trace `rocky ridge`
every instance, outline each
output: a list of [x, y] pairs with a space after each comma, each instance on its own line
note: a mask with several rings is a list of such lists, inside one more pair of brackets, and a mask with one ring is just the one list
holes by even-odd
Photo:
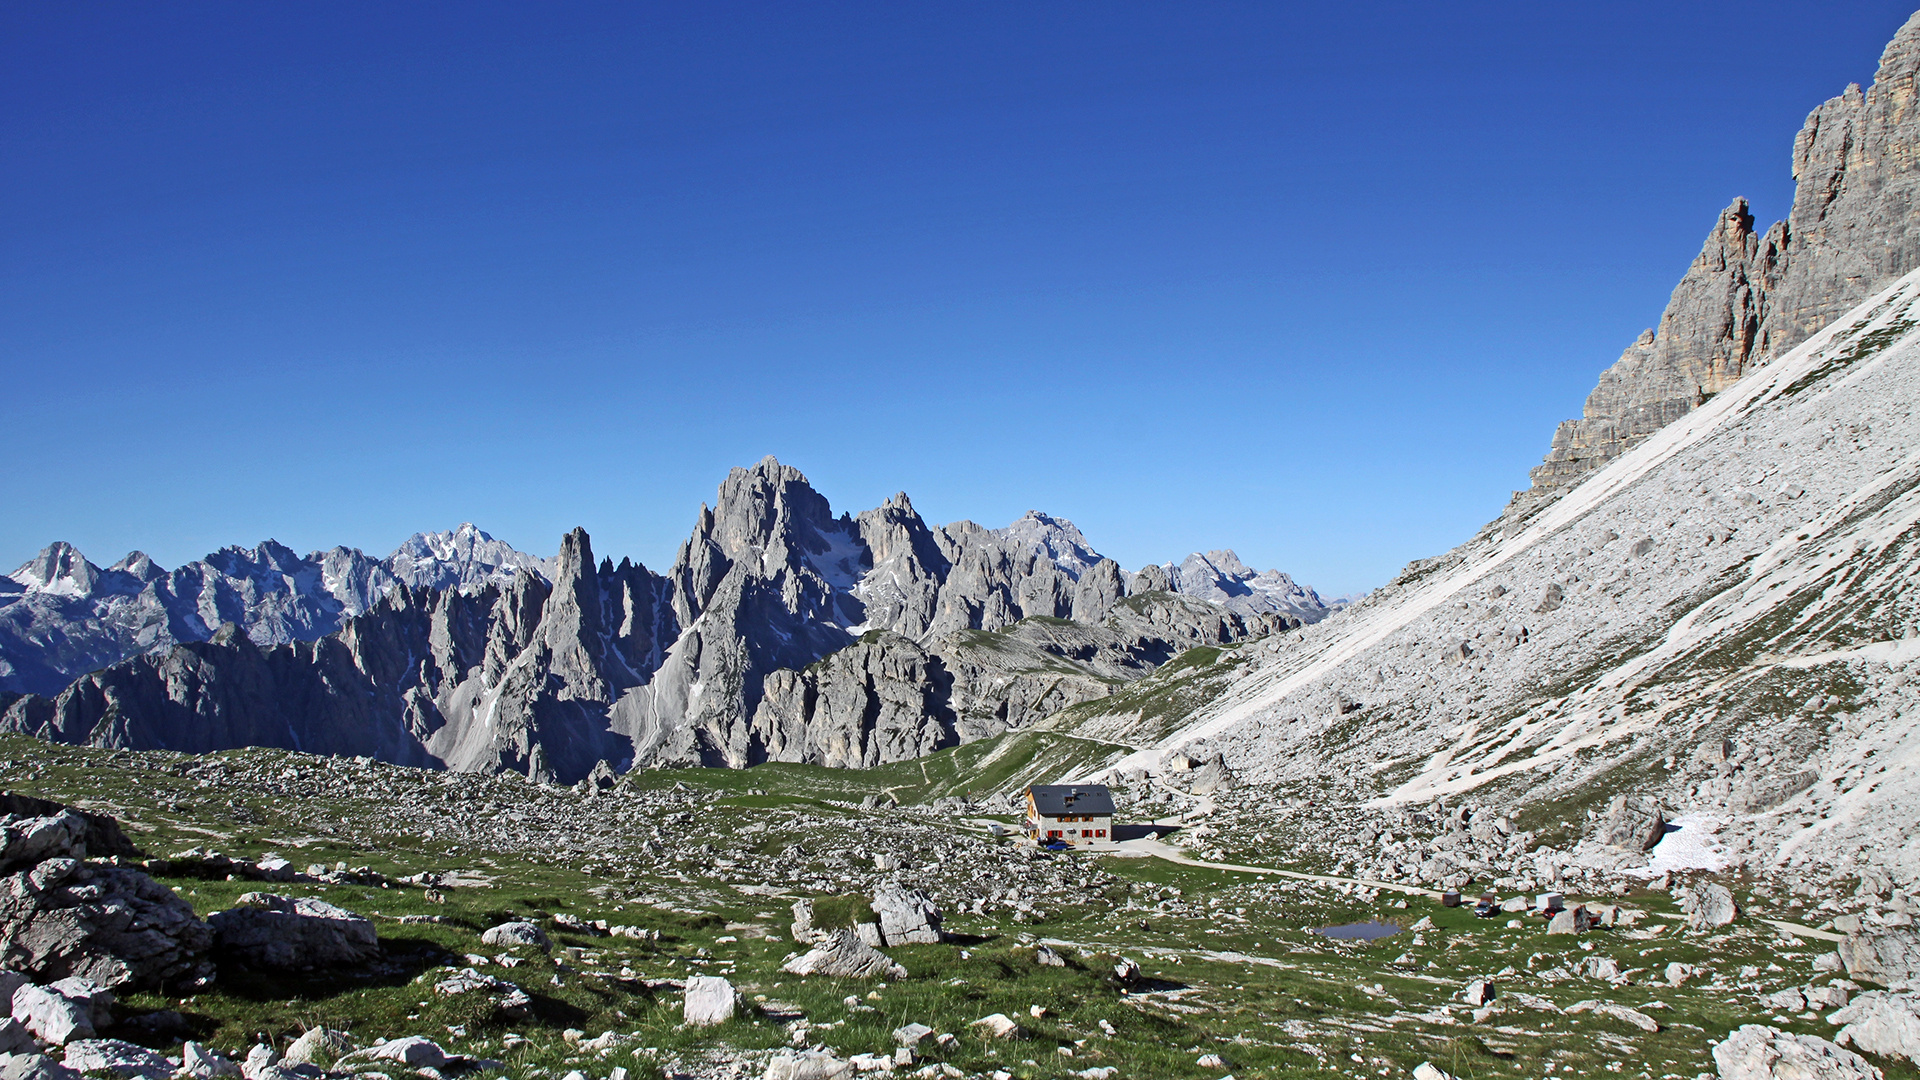
[[1602, 376], [1585, 403], [1582, 418], [1561, 423], [1545, 461], [1532, 471], [1533, 490], [1520, 503], [1564, 491], [1734, 383], [1750, 370], [1788, 352], [1834, 319], [1920, 265], [1920, 110], [1915, 110], [1920, 63], [1920, 14], [1903, 25], [1884, 51], [1873, 84], [1865, 92], [1856, 84], [1812, 111], [1793, 143], [1792, 162], [1796, 190], [1790, 215], [1759, 234], [1745, 199], [1735, 199], [1720, 218], [1674, 292], [1657, 328], [1645, 331]]
[[254, 643], [266, 646], [319, 639], [340, 629], [343, 621], [364, 613], [397, 585], [420, 589], [471, 588], [508, 582], [521, 569], [543, 573], [541, 560], [517, 551], [467, 523], [447, 532], [415, 534], [385, 559], [373, 559], [357, 549], [338, 546], [303, 557], [272, 539], [251, 548], [229, 547], [169, 572], [138, 550], [106, 568], [97, 567], [66, 542], [54, 543], [0, 581], [0, 692], [56, 693], [76, 677], [142, 654], [166, 650], [177, 644], [209, 640], [226, 623], [237, 625]]
[[[0, 726], [73, 743], [196, 751], [257, 744], [472, 771], [508, 771], [571, 783], [598, 769], [616, 772], [644, 764], [752, 765], [765, 759], [875, 765], [1015, 728], [1147, 674], [1185, 649], [1261, 637], [1327, 613], [1317, 596], [1279, 573], [1255, 574], [1228, 551], [1130, 575], [1093, 551], [1072, 523], [1035, 512], [1003, 530], [962, 522], [930, 528], [903, 494], [861, 515], [837, 515], [799, 472], [771, 458], [731, 473], [666, 574], [595, 557], [585, 531], [575, 530], [541, 569], [523, 565], [508, 581], [477, 572], [418, 587], [398, 580], [332, 635], [265, 647], [234, 622], [201, 640], [147, 653], [77, 680], [57, 694], [13, 701]], [[401, 549], [393, 564], [418, 577], [421, 565], [472, 565], [476, 546], [446, 537]]]

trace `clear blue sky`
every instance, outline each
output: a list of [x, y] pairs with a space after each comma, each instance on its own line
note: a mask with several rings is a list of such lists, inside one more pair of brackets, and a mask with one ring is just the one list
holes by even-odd
[[838, 509], [861, 510], [904, 488], [927, 518], [1003, 524], [1032, 507], [1068, 517], [1128, 567], [1222, 545], [1334, 594], [1379, 585], [1408, 560], [1444, 551], [1497, 513], [1602, 370], [1657, 313], [1723, 205], [1746, 194], [1764, 225], [1787, 210], [1791, 140], [1808, 110], [1872, 70], [1909, 6], [1856, 3], [1367, 4], [1196, 3], [554, 4], [12, 4], [0, 9], [0, 446], [6, 474], [0, 565], [64, 538], [104, 565], [137, 546], [168, 566], [269, 535], [303, 551], [345, 542], [382, 555], [411, 532], [469, 521], [540, 555], [577, 523], [607, 552], [663, 569], [728, 468], [772, 454], [804, 470]]

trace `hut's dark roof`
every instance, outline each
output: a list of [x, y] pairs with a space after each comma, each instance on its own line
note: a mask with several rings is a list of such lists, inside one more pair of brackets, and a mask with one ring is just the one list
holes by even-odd
[[1083, 815], [1114, 815], [1115, 806], [1109, 789], [1105, 785], [1086, 784], [1082, 785], [1034, 785], [1029, 788], [1038, 813], [1051, 817], [1068, 814]]

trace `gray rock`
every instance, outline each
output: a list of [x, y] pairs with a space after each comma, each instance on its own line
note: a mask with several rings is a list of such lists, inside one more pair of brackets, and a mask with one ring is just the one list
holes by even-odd
[[144, 1080], [166, 1080], [174, 1075], [175, 1067], [162, 1054], [134, 1044], [112, 1039], [89, 1039], [71, 1042], [65, 1047], [64, 1063], [70, 1068], [85, 1074], [104, 1074], [124, 1078], [140, 1078]]
[[1496, 987], [1491, 981], [1482, 979], [1473, 981], [1467, 984], [1462, 993], [1463, 1000], [1469, 1005], [1478, 1008], [1486, 1005], [1496, 997]]
[[1720, 1080], [1883, 1080], [1881, 1071], [1856, 1053], [1814, 1036], [1799, 1035], [1760, 1025], [1745, 1025], [1731, 1033], [1714, 1047], [1713, 1054]]
[[825, 939], [806, 952], [790, 959], [783, 964], [782, 970], [799, 976], [820, 975], [845, 978], [878, 978], [896, 980], [906, 978], [906, 971], [901, 965], [861, 940], [853, 930], [845, 928], [831, 931]]
[[282, 1060], [294, 1064], [312, 1064], [324, 1067], [331, 1064], [340, 1057], [355, 1050], [355, 1045], [347, 1033], [319, 1026], [307, 1030], [289, 1046]]
[[37, 1052], [38, 1048], [36, 1040], [24, 1025], [10, 1017], [0, 1019], [0, 1054], [8, 1054]]
[[934, 1034], [934, 1029], [926, 1025], [918, 1023], [910, 1023], [892, 1031], [892, 1037], [897, 1045], [905, 1047], [917, 1046], [924, 1039]]
[[0, 1054], [0, 1080], [82, 1080], [81, 1074], [45, 1055], [37, 1053]]
[[240, 1067], [223, 1053], [192, 1040], [188, 1040], [182, 1044], [180, 1075], [191, 1080], [216, 1080], [223, 1077], [240, 1076]]
[[223, 956], [257, 968], [290, 970], [361, 965], [379, 956], [378, 935], [368, 919], [313, 897], [291, 898], [263, 892], [251, 892], [238, 897], [233, 908], [212, 914], [209, 921], [214, 930], [217, 948]]
[[1649, 851], [1658, 844], [1666, 832], [1667, 816], [1658, 801], [1651, 798], [1619, 795], [1612, 800], [1598, 830], [1597, 838], [1604, 844], [1624, 851], [1635, 852]]
[[1066, 963], [1063, 957], [1050, 946], [1043, 944], [1036, 949], [1035, 962], [1041, 966], [1064, 967]]
[[1841, 1046], [1850, 1046], [1875, 1055], [1920, 1061], [1920, 995], [1869, 990], [1828, 1016], [1828, 1023], [1842, 1025], [1833, 1040]]
[[369, 1057], [397, 1062], [416, 1069], [428, 1068], [441, 1070], [452, 1059], [438, 1044], [424, 1037], [412, 1036], [392, 1040], [369, 1050]]
[[1699, 932], [1708, 931], [1731, 924], [1738, 916], [1739, 910], [1730, 891], [1725, 886], [1712, 882], [1705, 882], [1691, 888], [1683, 899], [1683, 909], [1687, 915], [1689, 929]]
[[926, 892], [892, 883], [884, 883], [875, 890], [871, 905], [877, 917], [882, 943], [888, 946], [907, 944], [938, 944], [942, 939], [941, 929], [942, 915]]
[[969, 1026], [978, 1029], [985, 1038], [1012, 1039], [1021, 1037], [1023, 1031], [1016, 1022], [1002, 1013], [994, 1013], [973, 1022]]
[[1587, 929], [1586, 913], [1583, 906], [1577, 904], [1556, 912], [1549, 921], [1546, 932], [1551, 935], [1578, 934]]
[[527, 921], [516, 921], [501, 924], [488, 929], [482, 935], [483, 943], [502, 947], [531, 946], [546, 950], [551, 948], [549, 938], [537, 924]]
[[95, 1038], [90, 1002], [73, 1000], [51, 989], [26, 984], [16, 990], [12, 1002], [12, 1017], [37, 1038], [56, 1045], [63, 1045], [74, 1040]]
[[1871, 934], [1850, 935], [1838, 943], [1837, 950], [1850, 978], [1879, 983], [1883, 985], [1908, 984], [1920, 978], [1920, 932], [1911, 927], [1894, 927]]
[[530, 1015], [532, 1001], [531, 996], [515, 984], [481, 972], [473, 967], [460, 970], [436, 983], [434, 989], [436, 994], [444, 996], [478, 993], [491, 997], [497, 1012], [505, 1019], [522, 1019]]
[[684, 994], [683, 1021], [690, 1026], [699, 1027], [713, 1026], [730, 1020], [735, 1013], [738, 996], [733, 986], [727, 979], [713, 976], [695, 976], [687, 979]]
[[849, 1062], [839, 1058], [830, 1052], [810, 1050], [801, 1052], [783, 1051], [771, 1058], [762, 1080], [843, 1080], [854, 1075], [854, 1066]]
[[149, 988], [195, 982], [212, 974], [205, 955], [213, 937], [208, 926], [196, 917], [190, 904], [142, 872], [128, 868], [84, 863], [62, 855], [17, 871], [0, 882], [0, 961], [9, 971], [48, 981], [78, 975], [103, 986]]

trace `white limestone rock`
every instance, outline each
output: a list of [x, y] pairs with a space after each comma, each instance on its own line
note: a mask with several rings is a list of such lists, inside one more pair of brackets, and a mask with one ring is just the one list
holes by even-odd
[[1800, 1035], [1761, 1025], [1745, 1025], [1730, 1034], [1714, 1047], [1713, 1054], [1720, 1080], [1883, 1080], [1883, 1072], [1856, 1053], [1814, 1036]]

